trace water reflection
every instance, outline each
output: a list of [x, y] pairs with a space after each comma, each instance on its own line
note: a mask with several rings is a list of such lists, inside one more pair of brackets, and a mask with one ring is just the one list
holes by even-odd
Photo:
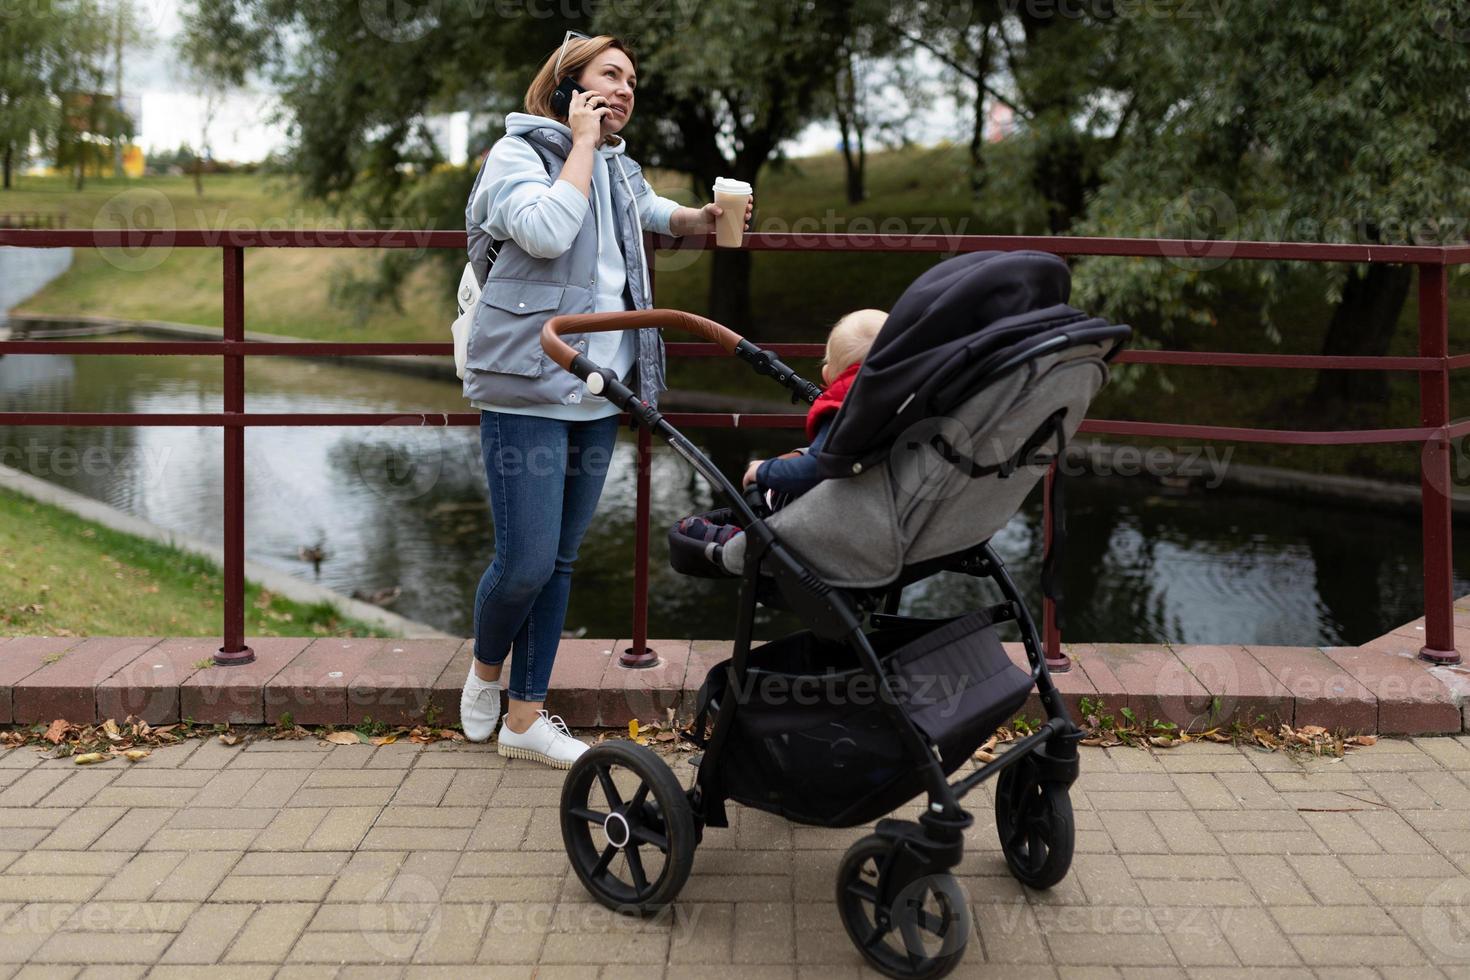
[[[1218, 491], [1174, 495], [1137, 480], [1087, 478], [1070, 487], [1065, 630], [1069, 639], [1305, 644], [1362, 642], [1419, 615], [1419, 527], [1410, 519]], [[318, 575], [301, 550], [319, 545], [325, 553], [318, 581], [344, 592], [402, 587], [392, 610], [467, 636], [474, 589], [494, 547], [476, 430], [389, 426], [348, 428], [299, 426], [249, 429], [246, 434], [246, 537], [249, 557], [311, 580]], [[161, 426], [113, 429], [0, 427], [0, 460], [176, 531], [215, 542], [221, 540], [221, 433], [218, 429]], [[211, 358], [10, 356], [0, 358], [0, 408], [11, 411], [210, 412], [221, 409], [221, 366]], [[270, 358], [247, 364], [247, 410], [255, 412], [437, 412], [465, 410], [457, 383], [384, 373], [367, 367]], [[653, 637], [722, 637], [733, 631], [735, 585], [676, 577], [663, 561], [665, 530], [675, 519], [714, 504], [707, 485], [664, 446], [655, 445], [651, 484], [652, 548], [650, 627]], [[582, 548], [566, 626], [594, 636], [628, 639], [633, 578], [634, 440], [622, 431], [596, 520]], [[768, 455], [788, 448], [796, 432], [692, 430], [690, 436], [733, 476], [751, 454]], [[1039, 501], [1034, 497], [993, 542], [1022, 583], [1036, 583], [1040, 564]], [[945, 575], [914, 586], [905, 596], [905, 610], [934, 615], [994, 597], [974, 580]], [[764, 612], [761, 627], [765, 636], [795, 626], [791, 617]]]

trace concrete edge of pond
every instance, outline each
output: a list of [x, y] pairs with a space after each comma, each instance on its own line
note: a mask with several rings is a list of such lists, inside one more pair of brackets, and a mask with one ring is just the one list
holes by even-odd
[[[1419, 511], [1421, 496], [1420, 486], [1362, 477], [1316, 473], [1286, 468], [1231, 462], [1233, 448], [1227, 445], [1221, 451], [1213, 442], [1182, 453], [1161, 446], [1145, 447], [1092, 439], [1078, 441], [1073, 447], [1085, 454], [1085, 466], [1091, 474], [1149, 478], [1177, 492], [1224, 487], [1410, 513]], [[11, 317], [13, 324], [23, 324], [29, 338], [40, 339], [105, 335], [128, 332], [193, 340], [215, 340], [221, 336], [217, 328], [161, 321], [139, 321], [97, 316], [37, 314], [19, 314]], [[782, 413], [792, 409], [786, 400], [748, 398], [675, 389], [664, 398], [668, 406], [687, 411]], [[449, 357], [383, 355], [354, 358], [356, 364], [457, 383]], [[246, 331], [247, 341], [282, 343], [304, 342], [302, 338]], [[1470, 518], [1470, 493], [1451, 495], [1454, 514]], [[301, 360], [341, 361], [335, 356], [302, 356]]]
[[[166, 529], [94, 499], [0, 463], [0, 486], [33, 500], [50, 505], [111, 529], [202, 556], [221, 566], [224, 560], [223, 547]], [[451, 635], [424, 623], [409, 619], [375, 605], [355, 599], [320, 584], [305, 581], [279, 569], [247, 559], [244, 564], [245, 577], [279, 595], [303, 603], [327, 602], [344, 615], [391, 631], [404, 638], [450, 639]]]

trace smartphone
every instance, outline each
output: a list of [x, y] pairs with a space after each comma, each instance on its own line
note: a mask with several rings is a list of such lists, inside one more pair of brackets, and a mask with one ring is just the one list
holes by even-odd
[[569, 110], [572, 97], [579, 92], [585, 91], [572, 76], [566, 76], [550, 96], [550, 104], [556, 115], [565, 117], [569, 115]]

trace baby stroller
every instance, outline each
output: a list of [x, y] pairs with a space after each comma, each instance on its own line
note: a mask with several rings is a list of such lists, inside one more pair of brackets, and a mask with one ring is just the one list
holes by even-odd
[[[1017, 587], [989, 544], [1072, 437], [1130, 331], [1068, 307], [1070, 279], [1066, 264], [1051, 254], [984, 252], [948, 259], [921, 275], [895, 304], [818, 453], [826, 480], [772, 514], [758, 494], [743, 495], [672, 424], [568, 343], [570, 333], [653, 325], [684, 330], [716, 343], [809, 403], [821, 392], [778, 359], [718, 323], [676, 310], [649, 310], [554, 317], [542, 330], [547, 354], [667, 441], [728, 502], [728, 514], [705, 516], [744, 528], [725, 544], [674, 541], [670, 557], [678, 571], [740, 579], [733, 657], [709, 670], [697, 699], [694, 724], [683, 735], [704, 751], [688, 791], [654, 751], [625, 740], [603, 742], [585, 752], [568, 773], [560, 802], [564, 844], [576, 874], [599, 903], [630, 914], [650, 915], [677, 899], [706, 827], [728, 827], [727, 800], [820, 827], [852, 827], [877, 819], [875, 832], [853, 843], [838, 868], [835, 894], [843, 924], [864, 958], [886, 976], [942, 977], [962, 958], [970, 929], [967, 895], [953, 876], [972, 817], [958, 801], [981, 782], [996, 776], [996, 821], [1005, 860], [1016, 878], [1034, 889], [1054, 886], [1070, 868], [1075, 833], [1068, 791], [1078, 772], [1077, 731], [1049, 676], [1037, 630]], [[941, 620], [897, 615], [903, 589], [944, 570], [991, 579], [1005, 601]], [[993, 761], [948, 782], [983, 743], [1021, 708], [1034, 687], [1048, 720]], [[791, 609], [808, 628], [771, 642], [752, 644], [757, 603]], [[1009, 659], [995, 627], [1015, 621], [1025, 647], [1027, 670]], [[919, 820], [879, 819], [925, 792], [928, 800]]]

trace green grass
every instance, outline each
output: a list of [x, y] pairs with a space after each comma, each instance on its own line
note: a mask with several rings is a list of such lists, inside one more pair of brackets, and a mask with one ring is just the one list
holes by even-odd
[[[871, 155], [868, 167], [869, 200], [854, 206], [845, 203], [842, 160], [834, 153], [773, 164], [761, 177], [754, 228], [763, 231], [1037, 233], [1038, 217], [1015, 202], [1024, 198], [1008, 180], [1017, 150], [1004, 142], [988, 149], [994, 179], [978, 202], [969, 196], [963, 147], [914, 148]], [[371, 250], [253, 249], [246, 254], [247, 329], [324, 340], [447, 340], [453, 282], [439, 264], [423, 263], [404, 284], [401, 313], [384, 307], [366, 316], [333, 306], [327, 294], [334, 275], [367, 269], [378, 253]], [[1303, 416], [1300, 404], [1315, 379], [1313, 372], [1149, 367], [1130, 383], [1107, 388], [1092, 411], [1097, 417], [1281, 428], [1397, 427], [1418, 425], [1417, 377], [1394, 373], [1389, 401], [1352, 423]], [[248, 175], [206, 177], [204, 198], [196, 198], [191, 178], [152, 178], [135, 182], [93, 181], [79, 194], [62, 178], [21, 178], [17, 189], [0, 195], [0, 210], [67, 210], [71, 227], [116, 226], [117, 205], [169, 201], [161, 213], [177, 227], [311, 229], [330, 219], [321, 204], [299, 201], [286, 178]], [[844, 312], [864, 306], [887, 307], [936, 256], [796, 251], [753, 255], [750, 337], [757, 341], [821, 341], [831, 323]], [[221, 263], [217, 251], [174, 249], [156, 269], [121, 268], [93, 249], [82, 249], [72, 270], [23, 305], [19, 312], [89, 313], [220, 326]], [[1217, 324], [1177, 331], [1167, 346], [1188, 350], [1317, 352], [1331, 311], [1317, 284], [1305, 280], [1275, 317], [1283, 339], [1272, 343], [1248, 303], [1222, 304]], [[1234, 461], [1412, 480], [1417, 472], [1418, 450], [1414, 446], [1274, 447], [1241, 444]], [[657, 304], [706, 313], [711, 256], [674, 252], [655, 258]], [[724, 358], [670, 362], [669, 379], [673, 387], [784, 400], [782, 392]], [[1470, 351], [1470, 284], [1461, 276], [1451, 280], [1451, 352]], [[1417, 306], [1412, 291], [1390, 353], [1417, 354]], [[660, 193], [693, 204], [687, 176], [657, 171], [650, 178]], [[1461, 371], [1452, 387], [1452, 404], [1470, 405], [1470, 373]], [[815, 363], [793, 364], [815, 376]]]
[[[0, 635], [212, 636], [222, 632], [222, 571], [207, 559], [89, 522], [60, 509], [0, 489]], [[285, 599], [246, 582], [246, 633], [255, 636], [388, 636], [392, 634], [359, 621], [343, 618], [328, 603], [305, 604]]]

